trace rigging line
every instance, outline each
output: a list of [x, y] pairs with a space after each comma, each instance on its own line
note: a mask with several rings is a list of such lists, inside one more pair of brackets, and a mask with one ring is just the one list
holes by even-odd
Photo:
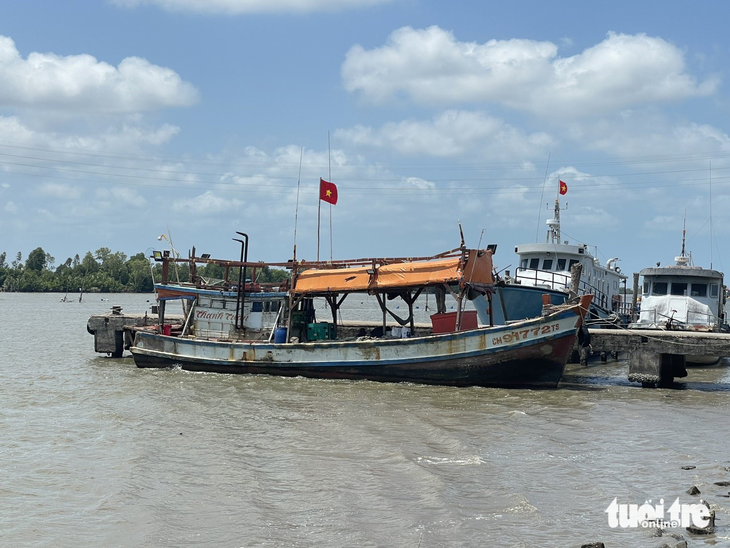
[[543, 200], [544, 194], [545, 185], [547, 180], [549, 166], [551, 154], [549, 151], [548, 158], [546, 164], [545, 176], [543, 182], [541, 192], [540, 201], [540, 205], [538, 213], [538, 217], [536, 229], [536, 235], [535, 242], [538, 242], [540, 224], [541, 216], [541, 205]]
[[303, 154], [303, 146], [300, 150], [300, 159], [299, 174], [297, 184], [296, 202], [295, 213], [294, 234], [294, 238], [293, 259], [296, 263], [296, 256], [297, 234], [298, 213], [300, 190], [301, 173], [301, 169]]
[[[330, 248], [330, 261], [332, 261], [333, 255], [333, 244], [332, 221], [332, 204], [329, 204], [329, 216]], [[330, 132], [328, 129], [328, 174], [329, 182], [332, 182], [331, 169], [331, 151], [330, 136]]]

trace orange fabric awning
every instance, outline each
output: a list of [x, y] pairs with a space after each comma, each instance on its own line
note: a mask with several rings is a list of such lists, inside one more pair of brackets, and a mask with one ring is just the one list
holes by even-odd
[[296, 280], [296, 284], [292, 291], [296, 294], [317, 294], [341, 292], [387, 291], [391, 289], [402, 289], [412, 287], [421, 287], [445, 284], [493, 284], [491, 251], [478, 250], [469, 250], [467, 262], [463, 269], [460, 257], [456, 257], [419, 261], [406, 261], [383, 265], [376, 268], [370, 267], [359, 267], [324, 269], [311, 269], [303, 271]]
[[459, 270], [460, 258], [450, 258], [438, 260], [419, 262], [408, 262], [384, 265], [377, 269], [377, 273], [371, 284], [371, 289], [382, 290], [418, 286], [423, 286], [446, 283], [457, 283], [461, 277]]
[[296, 287], [293, 292], [304, 294], [308, 293], [339, 292], [367, 291], [369, 287], [371, 275], [368, 271], [373, 269], [366, 267], [358, 267], [354, 268], [322, 269], [312, 269], [303, 271], [296, 280]]

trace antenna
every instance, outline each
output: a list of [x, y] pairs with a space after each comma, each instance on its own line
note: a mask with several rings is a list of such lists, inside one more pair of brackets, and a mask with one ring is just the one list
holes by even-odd
[[713, 266], [713, 234], [712, 211], [712, 172], [711, 159], [709, 165], [709, 191], [710, 223], [710, 270]]
[[681, 256], [684, 257], [685, 255], [685, 248], [686, 228], [686, 211], [685, 209], [684, 216], [683, 226], [682, 237], [682, 243]]
[[539, 236], [539, 232], [541, 215], [541, 210], [544, 193], [545, 186], [547, 179], [550, 159], [552, 154], [549, 152], [546, 167], [544, 179], [541, 191], [540, 205], [539, 210], [536, 231], [536, 236], [535, 241], [537, 242]]

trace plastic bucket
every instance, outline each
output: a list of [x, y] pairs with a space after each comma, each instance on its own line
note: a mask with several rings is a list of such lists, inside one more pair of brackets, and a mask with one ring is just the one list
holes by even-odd
[[274, 342], [277, 343], [285, 343], [287, 339], [287, 328], [285, 327], [280, 327], [275, 330], [274, 338]]
[[167, 324], [164, 324], [163, 327], [163, 335], [167, 335], [167, 336], [171, 335], [171, 325]]

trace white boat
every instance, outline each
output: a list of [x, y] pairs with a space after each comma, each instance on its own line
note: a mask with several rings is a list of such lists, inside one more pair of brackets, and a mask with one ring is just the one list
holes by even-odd
[[[682, 250], [674, 265], [652, 267], [643, 269], [639, 273], [643, 280], [638, 320], [628, 327], [635, 329], [658, 330], [679, 330], [713, 332], [725, 332], [729, 330], [724, 308], [727, 298], [727, 291], [724, 285], [724, 274], [719, 271], [692, 265], [691, 257], [686, 254], [683, 234]], [[704, 365], [717, 363], [721, 357], [698, 354], [687, 354], [686, 360], [688, 365]]]
[[571, 244], [567, 241], [561, 241], [560, 204], [556, 198], [553, 218], [546, 222], [548, 228], [546, 242], [516, 245], [515, 250], [519, 258], [519, 265], [512, 276], [508, 270], [504, 278], [496, 280], [491, 311], [485, 299], [475, 299], [474, 304], [479, 313], [480, 321], [485, 322], [490, 310], [495, 324], [509, 323], [539, 314], [543, 305], [543, 295], [548, 295], [552, 304], [563, 303], [567, 300], [571, 282], [571, 268], [577, 263], [583, 266], [577, 295], [593, 294], [590, 314], [585, 323], [592, 324], [625, 324], [628, 320], [628, 312], [620, 296], [626, 291], [625, 285], [626, 277], [617, 265], [618, 258], [610, 258], [605, 265], [591, 254], [586, 244]]
[[[588, 294], [578, 302], [557, 306], [544, 315], [507, 326], [479, 327], [462, 305], [471, 292], [490, 294], [493, 284], [491, 250], [470, 250], [463, 247], [423, 259], [363, 259], [322, 263], [311, 263], [294, 260], [284, 264], [293, 271], [289, 291], [257, 294], [248, 287], [239, 293], [238, 284], [225, 280], [218, 289], [203, 286], [194, 266], [200, 259], [193, 255], [188, 259], [194, 279], [188, 284], [171, 284], [164, 275], [169, 271], [168, 263], [182, 260], [168, 255], [163, 257], [163, 282], [157, 286], [160, 315], [160, 325], [146, 328], [133, 328], [133, 342], [130, 350], [138, 367], [179, 367], [186, 370], [228, 373], [246, 373], [467, 386], [528, 387], [557, 387], [592, 297]], [[375, 294], [382, 310], [382, 325], [366, 334], [338, 321], [338, 309], [346, 297], [352, 294]], [[456, 313], [438, 312], [427, 329], [414, 324], [413, 302], [425, 290], [453, 291], [457, 299]], [[185, 299], [191, 303], [184, 324], [173, 327], [165, 323], [165, 303], [171, 299]], [[263, 263], [220, 261], [228, 270], [239, 270], [239, 280], [247, 279], [241, 269], [261, 267]], [[314, 298], [326, 299], [332, 321], [317, 321]], [[386, 303], [395, 298], [406, 305], [409, 316], [401, 319]], [[394, 337], [385, 320], [389, 316], [397, 320], [401, 337]], [[257, 309], [262, 314], [253, 327], [250, 315]]]

